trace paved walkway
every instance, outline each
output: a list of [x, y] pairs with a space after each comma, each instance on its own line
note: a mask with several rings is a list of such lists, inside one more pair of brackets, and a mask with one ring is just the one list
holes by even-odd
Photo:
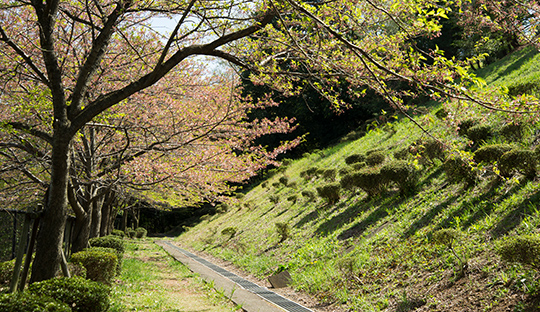
[[193, 272], [198, 273], [205, 281], [213, 281], [215, 288], [220, 289], [234, 302], [239, 305], [248, 312], [314, 312], [307, 308], [289, 300], [265, 288], [257, 285], [238, 276], [187, 251], [182, 249], [168, 241], [157, 241], [155, 242], [174, 258], [190, 268]]

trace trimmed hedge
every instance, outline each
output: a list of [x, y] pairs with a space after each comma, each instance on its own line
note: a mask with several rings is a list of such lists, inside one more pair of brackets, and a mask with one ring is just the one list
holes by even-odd
[[29, 292], [39, 296], [50, 297], [67, 304], [71, 307], [73, 312], [102, 312], [107, 311], [110, 305], [110, 301], [109, 297], [110, 291], [109, 287], [97, 282], [78, 277], [66, 278], [68, 277], [60, 277], [34, 283], [29, 285], [28, 290]]
[[381, 177], [383, 181], [393, 182], [396, 183], [402, 195], [406, 195], [414, 193], [416, 189], [418, 182], [418, 175], [414, 165], [410, 164], [406, 161], [401, 160], [397, 160], [385, 164], [380, 170]]
[[40, 296], [26, 291], [22, 292], [18, 292], [9, 294], [0, 294], [0, 311], [13, 312], [69, 312], [73, 311], [67, 304], [54, 299], [53, 298]]
[[111, 284], [117, 271], [118, 259], [117, 254], [115, 249], [102, 247], [92, 247], [76, 253], [71, 256], [71, 262], [82, 265], [86, 270], [87, 278], [93, 281], [100, 282], [107, 284]]
[[341, 189], [340, 184], [336, 183], [330, 183], [332, 184], [328, 184], [321, 187], [317, 187], [316, 189], [320, 197], [324, 198], [328, 203], [328, 204], [332, 205], [338, 202], [340, 198], [340, 191]]
[[116, 230], [112, 230], [111, 235], [117, 236], [123, 238], [124, 238], [126, 234], [123, 231], [115, 229]]
[[134, 238], [135, 236], [135, 230], [131, 228], [127, 228], [125, 232], [128, 237], [130, 238]]
[[505, 177], [509, 177], [516, 172], [522, 173], [524, 175], [529, 178], [535, 178], [537, 171], [537, 161], [536, 157], [535, 152], [528, 150], [519, 149], [515, 149], [507, 152], [501, 156], [499, 163], [499, 168], [501, 175]]
[[507, 262], [517, 262], [534, 268], [540, 271], [540, 237], [531, 235], [522, 235], [508, 238], [499, 245], [497, 250], [502, 259]]
[[124, 241], [120, 238], [117, 236], [111, 235], [110, 235], [102, 237], [92, 238], [89, 239], [89, 243], [91, 247], [102, 247], [111, 248], [115, 249], [118, 253], [122, 254], [125, 252], [125, 248]]
[[474, 156], [474, 161], [478, 163], [484, 162], [485, 163], [489, 163], [498, 162], [502, 155], [512, 149], [512, 146], [508, 144], [493, 144], [491, 145], [486, 145], [482, 147], [475, 151]]
[[125, 251], [125, 247], [124, 242], [121, 238], [113, 235], [110, 235], [102, 237], [89, 239], [89, 243], [91, 247], [99, 247], [110, 248], [115, 249], [118, 260], [117, 270], [117, 274], [120, 274], [122, 265], [123, 257]]
[[0, 285], [8, 285], [10, 282], [12, 278], [15, 264], [15, 259], [12, 260], [3, 262], [0, 263]]
[[147, 231], [146, 229], [142, 227], [139, 227], [135, 229], [135, 237], [138, 238], [145, 238], [147, 235]]

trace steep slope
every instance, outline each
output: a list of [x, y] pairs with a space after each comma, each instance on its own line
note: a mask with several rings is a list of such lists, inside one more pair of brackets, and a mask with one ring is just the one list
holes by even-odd
[[[406, 118], [378, 128], [362, 129], [362, 137], [284, 164], [265, 181], [245, 194], [239, 193], [234, 202], [221, 205], [219, 214], [209, 217], [177, 238], [183, 244], [233, 262], [240, 267], [260, 277], [268, 276], [279, 268], [287, 268], [292, 275], [294, 287], [340, 309], [362, 311], [540, 311], [538, 295], [540, 291], [539, 271], [518, 263], [501, 261], [499, 246], [509, 238], [518, 235], [540, 236], [540, 182], [519, 155], [533, 155], [538, 142], [537, 114], [523, 115], [484, 111], [467, 103], [453, 102], [415, 118], [429, 133], [445, 143], [440, 145]], [[536, 91], [536, 73], [526, 70], [538, 64], [538, 55], [525, 49], [480, 73], [493, 85]], [[492, 156], [481, 158], [479, 150], [495, 144], [508, 144], [515, 154], [505, 158]], [[536, 170], [536, 158], [528, 160]], [[503, 74], [497, 69], [505, 66], [507, 72]], [[510, 74], [520, 79], [505, 79]]]

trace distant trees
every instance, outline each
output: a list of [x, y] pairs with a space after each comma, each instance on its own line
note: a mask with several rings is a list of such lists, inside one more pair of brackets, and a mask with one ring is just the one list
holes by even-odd
[[[349, 99], [346, 83], [341, 86], [340, 97], [350, 105], [345, 113], [334, 106], [313, 87], [308, 85], [303, 85], [301, 94], [289, 96], [263, 85], [254, 85], [248, 78], [249, 74], [244, 72], [241, 86], [244, 93], [255, 99], [262, 99], [269, 97], [280, 104], [276, 106], [270, 106], [252, 109], [248, 115], [249, 120], [265, 118], [294, 118], [296, 129], [291, 132], [263, 136], [255, 141], [261, 145], [271, 147], [278, 145], [280, 141], [293, 139], [300, 136], [304, 138], [301, 144], [287, 155], [301, 155], [314, 149], [322, 148], [351, 131], [356, 130], [362, 122], [371, 118], [383, 109], [388, 110], [388, 103], [381, 97], [369, 91], [370, 95], [360, 99]], [[300, 82], [296, 87], [300, 87]]]

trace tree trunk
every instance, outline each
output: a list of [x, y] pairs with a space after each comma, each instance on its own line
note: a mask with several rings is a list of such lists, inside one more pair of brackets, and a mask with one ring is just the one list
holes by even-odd
[[91, 238], [100, 236], [100, 232], [102, 215], [102, 206], [104, 202], [103, 197], [103, 195], [99, 196], [101, 197], [95, 199], [92, 203], [92, 214], [91, 229], [90, 236]]
[[128, 216], [128, 211], [124, 209], [122, 217], [122, 221], [121, 224], [120, 229], [125, 232], [127, 228]]
[[104, 203], [102, 206], [102, 215], [100, 231], [100, 236], [102, 237], [107, 235], [111, 233], [110, 232], [108, 226], [111, 213], [110, 214], [110, 209], [111, 205], [109, 205], [107, 200], [106, 199]]
[[72, 249], [72, 253], [76, 252], [81, 251], [88, 246], [88, 242], [90, 235], [90, 222], [91, 220], [88, 214], [83, 216], [77, 216], [75, 222], [75, 233], [73, 241]]
[[110, 234], [112, 229], [111, 228], [111, 219], [113, 219], [115, 215], [113, 212], [114, 208], [113, 209], [113, 204], [116, 194], [113, 189], [109, 189], [109, 191], [105, 195], [104, 201], [102, 207], [102, 214], [101, 225], [100, 236], [105, 236]]
[[[70, 200], [70, 204], [74, 212], [76, 217], [74, 225], [74, 232], [72, 240], [72, 253], [81, 251], [87, 247], [90, 234], [92, 207], [89, 201], [91, 190], [92, 190], [91, 186], [87, 186], [84, 188], [80, 188], [76, 180], [73, 180], [73, 189], [68, 190], [68, 199]], [[74, 191], [75, 189], [84, 190], [83, 193]]]
[[68, 177], [70, 162], [68, 151], [69, 153], [70, 138], [66, 138], [59, 133], [55, 133], [52, 146], [51, 177], [51, 182], [45, 207], [41, 219], [40, 228], [37, 239], [36, 254], [32, 270], [31, 282], [36, 282], [52, 278], [56, 276], [59, 270], [62, 259], [62, 245], [67, 213], [68, 202], [67, 195]]

